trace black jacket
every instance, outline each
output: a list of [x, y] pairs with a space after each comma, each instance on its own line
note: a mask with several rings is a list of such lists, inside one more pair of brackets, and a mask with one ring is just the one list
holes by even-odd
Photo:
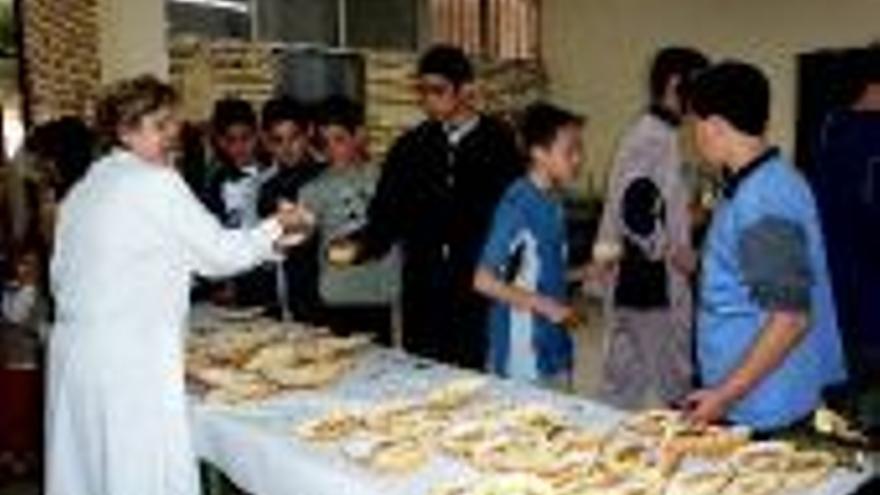
[[[296, 320], [308, 322], [319, 322], [320, 301], [318, 289], [319, 271], [318, 257], [319, 249], [317, 240], [313, 237], [300, 246], [290, 249], [286, 252], [283, 267], [287, 283], [287, 305]], [[258, 212], [262, 219], [274, 213], [279, 199], [296, 202], [301, 188], [322, 173], [326, 168], [326, 164], [311, 161], [291, 167], [282, 168], [261, 186], [258, 198]]]
[[299, 190], [307, 183], [318, 176], [327, 166], [319, 162], [309, 161], [292, 167], [280, 168], [277, 173], [262, 185], [259, 193], [258, 206], [259, 215], [264, 218], [275, 212], [278, 200], [283, 199], [294, 202], [298, 200]]
[[469, 367], [481, 367], [485, 361], [485, 333], [486, 301], [471, 289], [476, 265], [490, 226], [496, 205], [508, 185], [523, 172], [522, 161], [513, 136], [507, 127], [491, 118], [481, 116], [478, 124], [455, 146], [451, 145], [441, 124], [429, 121], [411, 130], [398, 139], [388, 154], [377, 190], [369, 208], [367, 225], [353, 237], [361, 246], [363, 257], [370, 258], [383, 256], [394, 243], [401, 246], [402, 258], [404, 346], [410, 351]]

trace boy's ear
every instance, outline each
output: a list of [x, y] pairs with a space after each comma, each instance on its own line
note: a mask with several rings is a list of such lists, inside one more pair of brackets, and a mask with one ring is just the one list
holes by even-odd
[[478, 89], [477, 85], [475, 81], [465, 82], [458, 86], [457, 91], [458, 97], [469, 104], [473, 104], [477, 101], [478, 95]]
[[728, 133], [733, 130], [733, 129], [729, 122], [725, 119], [720, 116], [716, 115], [710, 115], [706, 120], [708, 124], [708, 130], [715, 136]]
[[369, 143], [368, 134], [365, 126], [362, 125], [356, 128], [354, 135], [354, 138], [359, 148], [364, 151], [368, 149]]
[[547, 160], [548, 156], [548, 150], [543, 147], [539, 145], [534, 145], [528, 149], [528, 155], [531, 162], [534, 163], [543, 162]]

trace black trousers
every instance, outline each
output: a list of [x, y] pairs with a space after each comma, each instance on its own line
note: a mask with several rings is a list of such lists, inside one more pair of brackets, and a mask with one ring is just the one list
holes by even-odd
[[470, 290], [464, 289], [456, 294], [434, 292], [407, 294], [404, 285], [403, 314], [403, 346], [407, 352], [464, 368], [484, 371], [487, 355], [487, 304], [484, 299]]

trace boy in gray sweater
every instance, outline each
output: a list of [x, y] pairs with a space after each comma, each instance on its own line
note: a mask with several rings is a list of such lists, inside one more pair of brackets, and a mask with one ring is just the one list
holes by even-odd
[[[319, 131], [323, 140], [329, 167], [300, 191], [300, 201], [315, 214], [321, 253], [325, 253], [329, 244], [335, 239], [347, 235], [363, 226], [366, 220], [367, 209], [376, 187], [381, 170], [367, 160], [363, 107], [345, 97], [331, 97], [323, 104], [319, 117]], [[360, 265], [343, 267], [332, 264], [324, 254], [320, 256], [319, 292], [323, 303], [323, 323], [340, 333], [365, 332], [374, 334], [378, 342], [386, 345], [391, 343], [392, 305], [397, 296], [399, 284], [399, 269], [396, 257], [393, 253], [381, 259]]]

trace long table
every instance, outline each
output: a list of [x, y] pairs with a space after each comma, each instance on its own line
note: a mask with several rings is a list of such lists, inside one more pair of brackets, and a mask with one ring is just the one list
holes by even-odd
[[[297, 392], [255, 405], [230, 407], [193, 403], [192, 416], [195, 447], [200, 457], [221, 471], [243, 490], [256, 495], [427, 495], [437, 484], [477, 475], [469, 466], [442, 455], [433, 456], [428, 465], [411, 475], [379, 475], [349, 459], [334, 445], [320, 446], [300, 441], [292, 432], [294, 425], [335, 408], [364, 406], [388, 399], [418, 396], [433, 387], [469, 373], [392, 350], [372, 349], [360, 361], [356, 369], [335, 386], [319, 391]], [[597, 431], [609, 430], [626, 415], [622, 412], [592, 401], [490, 377], [489, 398], [514, 403], [541, 403], [560, 411], [573, 421]], [[809, 495], [849, 495], [870, 477], [871, 470], [860, 472], [837, 470], [827, 482], [811, 491]]]

